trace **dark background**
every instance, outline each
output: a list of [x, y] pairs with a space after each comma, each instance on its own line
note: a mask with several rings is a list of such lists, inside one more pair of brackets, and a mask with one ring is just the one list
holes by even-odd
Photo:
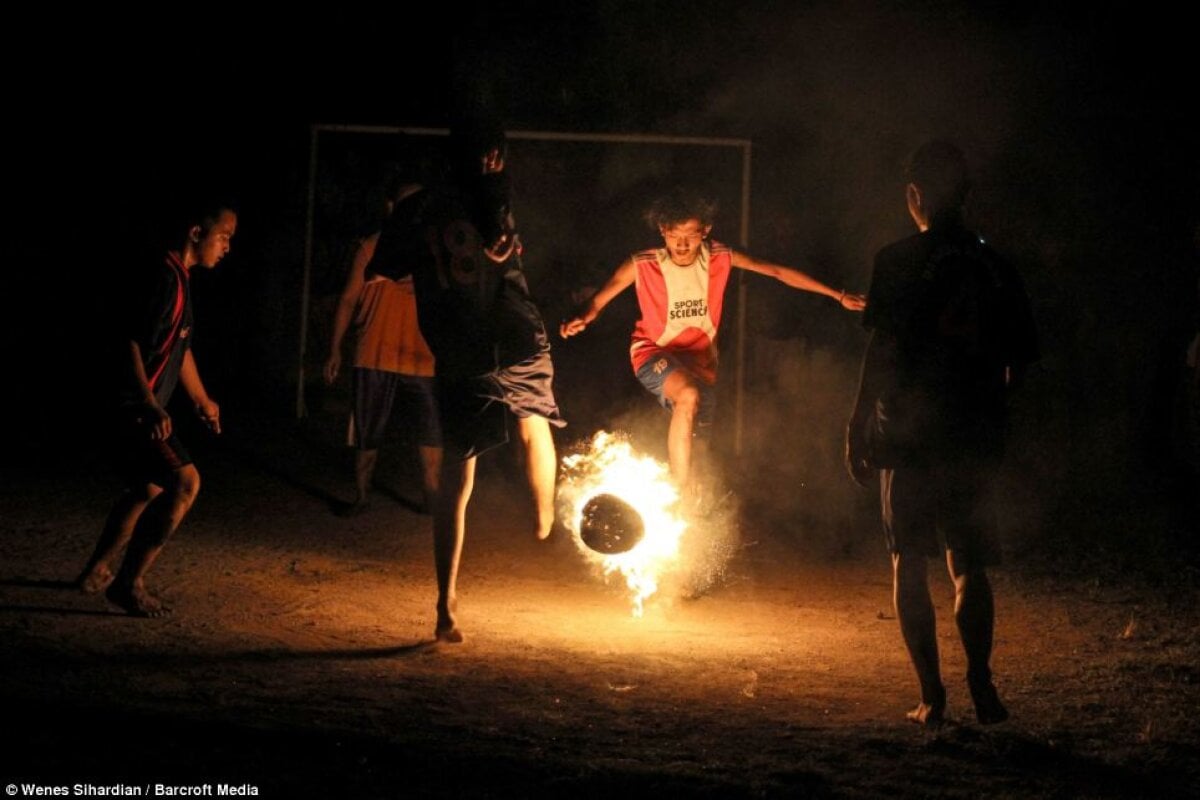
[[[1027, 536], [1050, 549], [1099, 542], [1136, 564], [1147, 551], [1195, 557], [1195, 392], [1184, 354], [1196, 330], [1197, 138], [1187, 119], [1195, 94], [1194, 31], [1183, 19], [1132, 4], [1104, 5], [1079, 14], [1042, 3], [731, 3], [702, 1], [463, 5], [375, 18], [324, 8], [318, 15], [253, 22], [217, 5], [161, 17], [81, 16], [69, 22], [34, 18], [9, 26], [4, 58], [8, 208], [3, 280], [8, 458], [52, 462], [94, 447], [94, 419], [107, 366], [98, 354], [110, 289], [143, 253], [171, 196], [192, 186], [219, 187], [236, 197], [242, 212], [231, 258], [195, 280], [201, 371], [228, 418], [292, 425], [311, 123], [442, 126], [464, 105], [486, 105], [512, 129], [737, 137], [754, 141], [751, 253], [808, 269], [831, 284], [865, 291], [875, 250], [912, 230], [903, 205], [901, 166], [909, 150], [931, 135], [955, 139], [968, 153], [976, 173], [971, 220], [1020, 267], [1033, 300], [1045, 351], [1019, 402], [1015, 472], [1025, 476]], [[600, 279], [622, 254], [655, 243], [601, 222], [608, 207], [569, 180], [575, 156], [563, 155], [559, 179], [513, 166], [519, 195], [561, 215], [530, 214], [527, 268], [550, 321], [566, 313], [571, 290]], [[752, 284], [752, 353], [788, 346], [829, 354], [840, 380], [855, 370], [866, 336], [825, 300]], [[611, 331], [555, 350], [562, 374], [576, 375], [558, 390], [569, 408], [596, 365], [620, 390], [606, 401], [619, 410], [640, 392], [622, 365], [630, 308], [615, 307]], [[595, 403], [577, 410], [579, 435], [611, 414]], [[552, 256], [582, 242], [595, 254], [585, 265]], [[735, 243], [737, 216], [728, 202], [716, 234]], [[757, 470], [788, 459], [787, 448], [758, 450]], [[314, 282], [314, 313], [338, 286]], [[829, 457], [821, 480], [842, 480]], [[840, 411], [824, 421], [836, 433], [845, 418]]]

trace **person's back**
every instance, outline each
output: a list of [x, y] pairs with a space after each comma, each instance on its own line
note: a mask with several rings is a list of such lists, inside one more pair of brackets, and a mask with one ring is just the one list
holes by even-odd
[[[414, 286], [411, 277], [400, 281], [378, 280], [364, 282], [357, 301], [353, 323], [358, 333], [354, 351], [354, 366], [414, 376], [430, 377], [434, 372], [434, 357], [419, 330]], [[363, 244], [373, 250], [374, 240]]]
[[[388, 423], [396, 410], [405, 421], [420, 454], [424, 498], [410, 505], [418, 510], [426, 509], [436, 489], [441, 453], [441, 436], [437, 421], [433, 380], [435, 359], [419, 330], [412, 276], [396, 281], [379, 278], [366, 280], [366, 267], [374, 255], [381, 235], [378, 229], [355, 243], [342, 292], [335, 310], [328, 357], [324, 366], [325, 381], [332, 386], [341, 369], [343, 339], [352, 326], [355, 332], [353, 367], [351, 378], [353, 408], [347, 433], [347, 443], [355, 448], [355, 501], [334, 506], [338, 516], [354, 516], [367, 508], [373, 476]], [[409, 181], [406, 172], [395, 169], [384, 181], [381, 226], [399, 202], [421, 190], [421, 184]]]
[[495, 188], [480, 175], [478, 182], [470, 178], [452, 179], [409, 198], [396, 208], [382, 235], [371, 267], [390, 278], [402, 274], [389, 267], [405, 265], [413, 274], [421, 330], [437, 360], [439, 374], [463, 376], [478, 375], [519, 362], [548, 348], [548, 340], [540, 315], [530, 298], [521, 265], [514, 231], [498, 228], [484, 201], [497, 201]]
[[891, 444], [911, 450], [908, 454], [880, 455], [886, 460], [936, 461], [976, 457], [994, 460], [1002, 454], [1008, 365], [1027, 362], [1036, 351], [1023, 288], [1014, 269], [977, 235], [953, 219], [883, 248], [877, 256], [871, 303], [866, 312], [863, 325], [891, 333], [896, 343], [894, 383], [880, 399], [880, 411], [894, 428], [881, 432], [880, 448]]

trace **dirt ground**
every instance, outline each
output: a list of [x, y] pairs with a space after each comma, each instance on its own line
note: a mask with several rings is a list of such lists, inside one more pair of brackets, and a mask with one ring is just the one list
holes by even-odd
[[1196, 797], [1200, 791], [1200, 632], [1194, 579], [1156, 586], [1145, 580], [1111, 581], [1076, 570], [1003, 569], [994, 575], [999, 613], [995, 665], [1012, 720], [986, 729], [973, 722], [952, 615], [952, 586], [939, 570], [934, 584], [952, 722], [934, 733], [903, 720], [916, 690], [890, 605], [889, 567], [881, 547], [853, 547], [835, 556], [798, 546], [792, 531], [742, 520], [742, 543], [721, 584], [703, 597], [653, 596], [642, 619], [631, 617], [626, 592], [597, 580], [569, 541], [534, 542], [521, 523], [520, 493], [495, 462], [482, 464], [460, 581], [464, 645], [432, 644], [434, 592], [428, 520], [381, 493], [363, 516], [344, 521], [329, 514], [330, 496], [348, 493], [348, 454], [286, 435], [236, 437], [197, 455], [205, 483], [198, 504], [153, 574], [153, 583], [176, 609], [169, 620], [136, 620], [69, 588], [117, 490], [99, 458], [9, 467], [0, 506], [0, 693], [7, 736], [0, 767], [4, 784], [236, 785], [269, 797], [602, 797], [656, 795], [714, 797]]

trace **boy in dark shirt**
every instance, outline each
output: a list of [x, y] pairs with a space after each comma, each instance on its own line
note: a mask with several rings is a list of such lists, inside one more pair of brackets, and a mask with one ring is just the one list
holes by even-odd
[[[203, 205], [187, 215], [179, 230], [177, 246], [135, 291], [120, 322], [119, 371], [115, 400], [112, 446], [127, 487], [111, 511], [96, 546], [77, 583], [87, 594], [105, 591], [108, 599], [134, 616], [159, 617], [170, 611], [145, 585], [145, 576], [194, 501], [199, 489], [199, 473], [176, 433], [166, 406], [177, 385], [182, 384], [201, 420], [215, 432], [220, 433], [220, 409], [204, 389], [191, 350], [192, 312], [189, 274], [196, 265], [211, 269], [228, 253], [237, 222], [236, 213], [224, 204]], [[114, 574], [113, 564], [127, 546], [119, 571]]]
[[456, 580], [465, 532], [465, 515], [473, 484], [476, 456], [507, 441], [507, 416], [515, 415], [535, 507], [534, 536], [548, 538], [553, 526], [556, 455], [550, 426], [564, 426], [552, 391], [553, 371], [549, 342], [539, 310], [530, 297], [520, 260], [521, 247], [511, 209], [505, 166], [506, 138], [498, 127], [477, 124], [457, 128], [450, 134], [451, 172], [449, 179], [400, 203], [386, 222], [367, 272], [394, 279], [413, 274], [420, 329], [434, 355], [439, 415], [443, 436], [444, 454], [433, 523], [438, 592], [436, 634], [439, 641], [458, 642], [464, 639], [456, 621]]
[[993, 596], [985, 569], [999, 560], [979, 503], [1003, 453], [1006, 394], [1020, 371], [1037, 358], [1036, 336], [1027, 298], [1017, 273], [963, 223], [963, 210], [969, 185], [964, 156], [953, 144], [934, 141], [918, 149], [910, 162], [906, 192], [909, 212], [921, 232], [884, 248], [877, 254], [863, 325], [873, 331], [864, 359], [861, 386], [847, 430], [847, 466], [855, 480], [864, 485], [879, 468], [884, 529], [894, 568], [894, 600], [901, 631], [920, 684], [921, 702], [907, 716], [916, 723], [934, 725], [943, 721], [947, 699], [939, 667], [934, 610], [927, 583], [927, 558], [945, 555], [956, 593], [955, 618], [968, 663], [967, 681], [980, 723], [1000, 723], [1009, 716], [994, 687], [990, 665], [994, 620]]

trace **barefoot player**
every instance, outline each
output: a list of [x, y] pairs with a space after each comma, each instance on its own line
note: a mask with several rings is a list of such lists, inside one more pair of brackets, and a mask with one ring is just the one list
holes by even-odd
[[1029, 302], [1017, 272], [965, 224], [964, 209], [969, 187], [966, 161], [960, 149], [946, 141], [932, 141], [919, 148], [910, 160], [906, 190], [907, 207], [919, 232], [883, 248], [876, 256], [864, 325], [873, 332], [864, 357], [860, 389], [847, 429], [846, 460], [851, 476], [864, 486], [879, 470], [884, 534], [892, 556], [895, 609], [902, 637], [919, 681], [920, 701], [907, 718], [921, 725], [938, 725], [945, 717], [946, 695], [940, 668], [935, 612], [927, 577], [929, 557], [944, 558], [955, 587], [954, 617], [966, 658], [966, 679], [979, 723], [999, 723], [1009, 716], [991, 679], [994, 603], [986, 568], [996, 563], [999, 555], [981, 505], [1003, 453], [1006, 397], [1016, 378], [1039, 355]]
[[[113, 446], [127, 485], [111, 511], [93, 553], [77, 582], [86, 593], [105, 591], [107, 598], [133, 616], [162, 617], [170, 611], [145, 585], [145, 576], [197, 497], [200, 475], [178, 436], [166, 406], [178, 383], [182, 385], [201, 420], [215, 433], [221, 433], [220, 410], [204, 389], [191, 349], [193, 319], [189, 276], [195, 267], [212, 268], [228, 253], [237, 222], [236, 212], [224, 204], [197, 205], [182, 218], [175, 246], [132, 293], [120, 323], [117, 405], [113, 419]], [[114, 564], [124, 548], [124, 557], [114, 574]]]
[[564, 426], [552, 391], [553, 371], [549, 341], [540, 313], [530, 296], [519, 257], [521, 249], [511, 209], [505, 166], [507, 143], [503, 130], [493, 124], [457, 125], [450, 136], [451, 170], [445, 181], [411, 197], [397, 207], [385, 225], [367, 272], [395, 279], [413, 275], [420, 328], [435, 357], [437, 402], [443, 438], [443, 460], [433, 518], [435, 566], [438, 585], [436, 639], [450, 643], [464, 640], [456, 616], [456, 581], [465, 534], [466, 512], [473, 486], [477, 456], [508, 441], [509, 418], [514, 418], [525, 456], [527, 480], [533, 497], [535, 538], [548, 538], [553, 527], [556, 460], [551, 426]]
[[832, 288], [798, 270], [755, 259], [708, 238], [715, 215], [715, 204], [693, 192], [678, 189], [654, 202], [646, 218], [663, 238], [664, 247], [638, 252], [625, 261], [576, 317], [562, 324], [560, 334], [566, 338], [582, 332], [620, 292], [635, 284], [641, 317], [634, 330], [630, 350], [633, 370], [641, 383], [671, 414], [668, 436], [668, 456], [672, 478], [681, 489], [690, 490], [693, 436], [711, 425], [714, 406], [717, 359], [716, 341], [721, 319], [724, 291], [732, 268], [744, 269], [775, 278], [790, 287], [827, 296], [849, 311], [861, 311], [865, 306], [864, 297]]

